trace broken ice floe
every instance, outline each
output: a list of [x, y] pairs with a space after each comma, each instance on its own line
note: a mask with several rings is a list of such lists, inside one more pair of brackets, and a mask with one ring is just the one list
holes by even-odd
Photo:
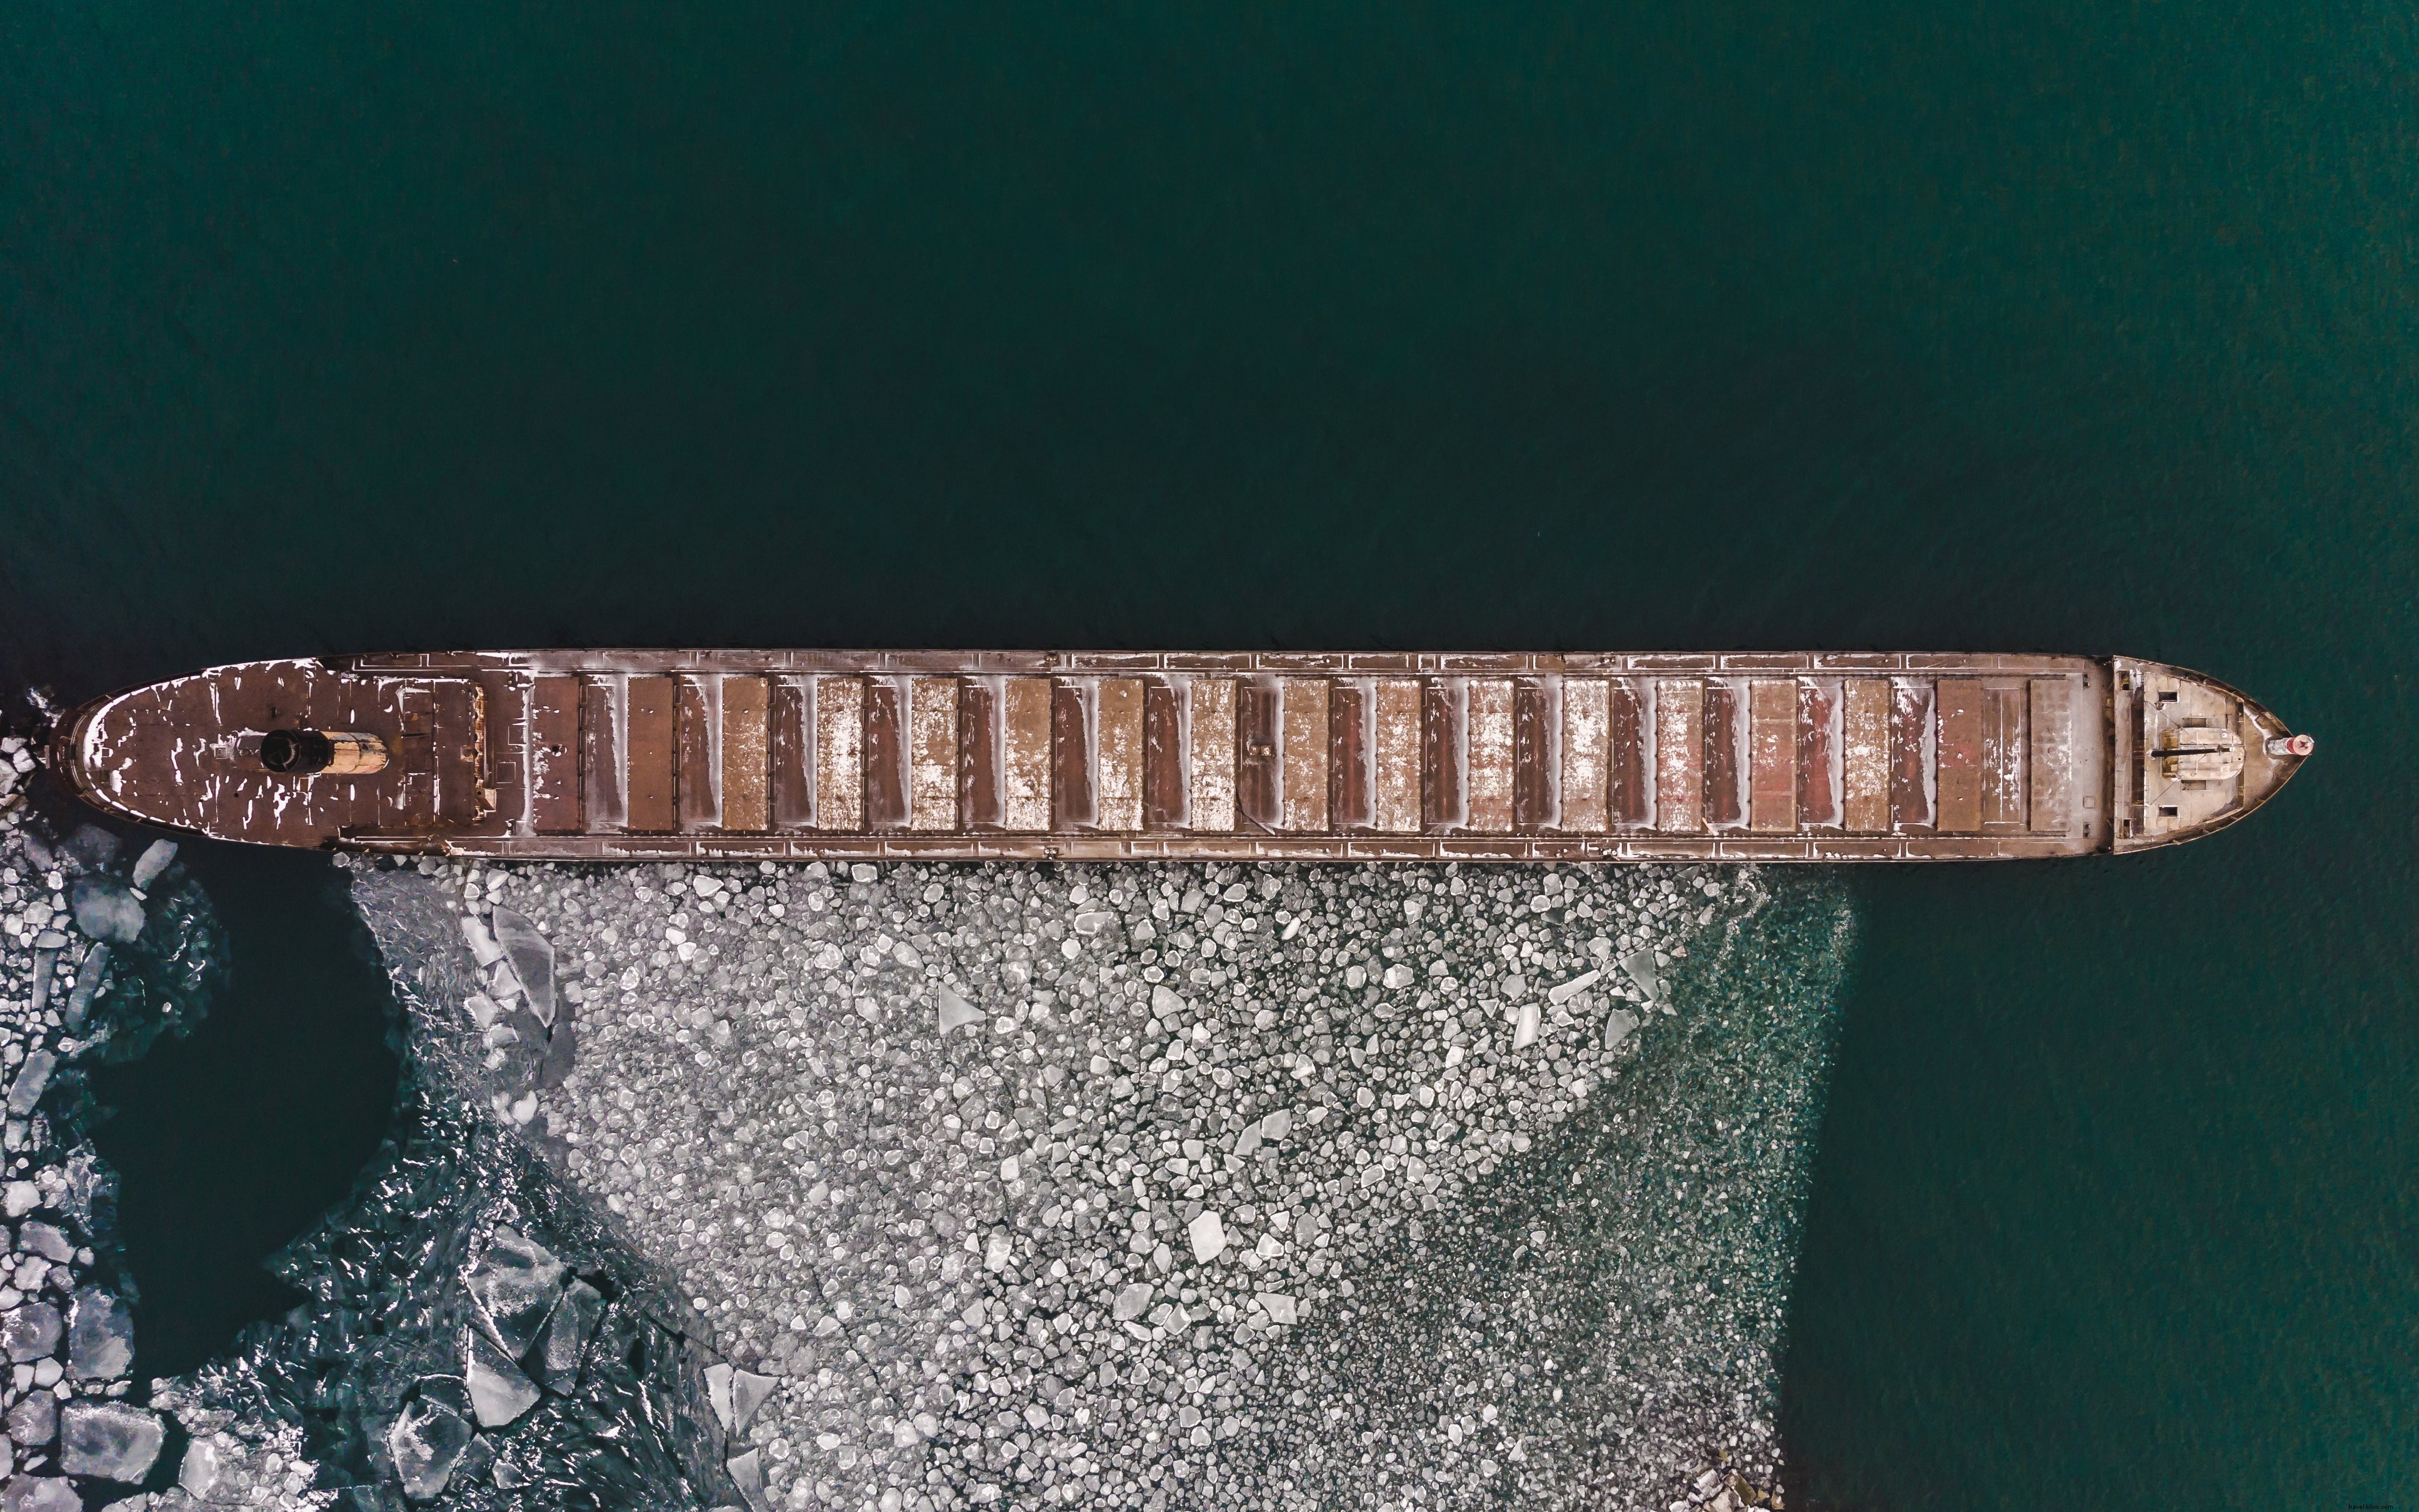
[[[1704, 1443], [1769, 1468], [1772, 1371], [1827, 971], [1841, 947], [1821, 895], [1739, 943], [1764, 893], [1752, 875], [1725, 872], [856, 866], [442, 869], [363, 873], [361, 899], [400, 980], [425, 969], [443, 942], [409, 889], [456, 892], [473, 915], [512, 910], [550, 944], [586, 1044], [565, 1078], [498, 1088], [535, 1103], [519, 1127], [688, 1291], [684, 1310], [729, 1365], [713, 1414], [734, 1438], [724, 1470], [740, 1496], [776, 1505], [1377, 1504], [1391, 1495], [1346, 1446], [1379, 1443], [1444, 1505], [1512, 1495], [1553, 1506], [1610, 1485], [1666, 1500]], [[1692, 1165], [1729, 1227], [1663, 1203], [1655, 1168]], [[746, 1373], [774, 1385], [752, 1421], [722, 1402]], [[1711, 949], [1691, 997], [1675, 1004], [1663, 973]], [[424, 1015], [442, 1034], [478, 1034], [457, 999]], [[1627, 1298], [1618, 1325], [1579, 1324], [1608, 1297]]]

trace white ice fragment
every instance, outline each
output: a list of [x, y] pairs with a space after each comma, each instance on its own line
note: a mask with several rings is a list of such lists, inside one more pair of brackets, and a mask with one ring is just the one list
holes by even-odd
[[1154, 1289], [1148, 1283], [1136, 1282], [1123, 1288], [1116, 1298], [1113, 1309], [1114, 1319], [1120, 1323], [1140, 1318], [1148, 1306]]
[[1246, 1125], [1237, 1137], [1233, 1152], [1240, 1157], [1248, 1157], [1256, 1151], [1262, 1142], [1261, 1124], [1256, 1120]]
[[0, 1196], [0, 1209], [11, 1219], [22, 1217], [40, 1205], [41, 1198], [39, 1187], [32, 1180], [14, 1180], [7, 1183], [4, 1196]]
[[1164, 1022], [1172, 1022], [1184, 1009], [1184, 1000], [1171, 989], [1163, 983], [1153, 986], [1151, 997], [1153, 1013]]
[[1651, 1001], [1660, 997], [1660, 984], [1656, 971], [1656, 958], [1655, 952], [1643, 949], [1631, 951], [1622, 959], [1621, 965], [1645, 998]]
[[177, 849], [177, 843], [163, 839], [155, 841], [140, 855], [131, 871], [130, 882], [136, 890], [146, 889], [163, 872], [173, 860]]
[[1021, 1159], [1013, 1154], [1000, 1162], [999, 1172], [1002, 1181], [1013, 1182], [1019, 1179], [1021, 1174]]
[[1397, 963], [1387, 968], [1381, 980], [1386, 990], [1396, 991], [1409, 987], [1415, 980], [1415, 972], [1407, 964]]
[[1603, 1047], [1607, 1050], [1617, 1048], [1639, 1026], [1640, 1020], [1625, 1011], [1616, 1008], [1608, 1017], [1603, 1035]]
[[466, 914], [461, 919], [461, 932], [479, 969], [485, 969], [503, 957], [504, 953], [484, 921], [474, 916]]
[[1205, 1210], [1188, 1225], [1187, 1232], [1196, 1262], [1209, 1263], [1224, 1254], [1226, 1242], [1220, 1216], [1214, 1210]]
[[731, 1389], [735, 1368], [727, 1363], [716, 1363], [707, 1366], [704, 1373], [707, 1386], [709, 1405], [717, 1422], [726, 1433], [736, 1431]]
[[853, 881], [859, 883], [871, 883], [878, 877], [878, 869], [871, 864], [860, 862], [850, 866], [850, 875]]
[[1003, 1231], [993, 1233], [987, 1242], [984, 1256], [984, 1264], [987, 1271], [996, 1273], [1006, 1269], [1011, 1255], [1011, 1243], [1009, 1235]]
[[1550, 989], [1548, 995], [1549, 1002], [1557, 1006], [1562, 1005], [1595, 983], [1602, 975], [1601, 969], [1592, 969], [1578, 977], [1561, 983]]
[[472, 993], [464, 1000], [464, 1006], [482, 1031], [494, 1026], [501, 1011], [496, 1002], [485, 993]]
[[1365, 984], [1367, 975], [1363, 967], [1356, 964], [1348, 968], [1345, 977], [1345, 984], [1349, 989], [1358, 990]]
[[1297, 1321], [1297, 1305], [1295, 1296], [1280, 1293], [1260, 1293], [1257, 1300], [1272, 1323], [1290, 1325]]
[[1263, 1139], [1271, 1142], [1282, 1140], [1289, 1134], [1293, 1120], [1290, 1109], [1279, 1109], [1265, 1116], [1260, 1121], [1260, 1129]]
[[1107, 911], [1092, 910], [1077, 914], [1073, 921], [1073, 927], [1077, 933], [1086, 936], [1094, 936], [1102, 933], [1115, 920], [1115, 916]]
[[1539, 1035], [1541, 1017], [1539, 1007], [1534, 1001], [1521, 1003], [1518, 1011], [1511, 1046], [1516, 1051], [1526, 1047], [1534, 1042]]
[[957, 1028], [979, 1022], [984, 1015], [955, 992], [945, 986], [938, 991], [938, 1020], [940, 1032], [945, 1035]]
[[542, 1024], [552, 1026], [555, 1015], [554, 947], [527, 917], [511, 908], [498, 907], [491, 914], [495, 943], [502, 950], [529, 1007]]

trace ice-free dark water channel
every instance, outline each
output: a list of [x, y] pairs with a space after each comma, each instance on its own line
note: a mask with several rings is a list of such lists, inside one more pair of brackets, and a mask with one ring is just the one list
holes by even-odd
[[242, 1325], [284, 1311], [295, 1299], [261, 1264], [351, 1189], [385, 1134], [398, 1067], [388, 1039], [392, 1001], [366, 933], [346, 902], [339, 872], [321, 856], [254, 851], [192, 841], [180, 852], [224, 925], [232, 977], [189, 1039], [160, 1041], [144, 1059], [97, 1071], [91, 1086], [112, 1113], [94, 1131], [96, 1144], [120, 1175], [120, 1229], [141, 1294], [136, 1312], [140, 1370], [151, 1378], [186, 1372], [225, 1349]]

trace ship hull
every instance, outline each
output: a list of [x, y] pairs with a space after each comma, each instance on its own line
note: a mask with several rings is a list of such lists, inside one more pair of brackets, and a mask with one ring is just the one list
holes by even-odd
[[[371, 852], [571, 860], [751, 859], [1855, 862], [2052, 858], [2170, 843], [2232, 822], [2282, 786], [2301, 758], [2264, 754], [2284, 726], [2224, 685], [2128, 658], [1914, 654], [1248, 654], [577, 650], [385, 656], [237, 663], [96, 700], [62, 725], [54, 763], [85, 798], [123, 817], [222, 839]], [[2193, 708], [2226, 712], [2263, 753], [2228, 794], [2175, 797], [2143, 764], [2180, 687]], [[332, 731], [346, 769], [270, 770], [270, 762]]]

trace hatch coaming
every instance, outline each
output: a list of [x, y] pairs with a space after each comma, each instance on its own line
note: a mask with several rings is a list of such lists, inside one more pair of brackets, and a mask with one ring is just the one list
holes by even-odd
[[[2106, 845], [2107, 664], [2080, 657], [1863, 654], [1300, 654], [595, 650], [362, 657], [349, 664], [364, 673], [470, 676], [487, 687], [498, 812], [479, 832], [447, 835], [447, 848], [469, 854], [620, 857], [698, 856], [1132, 858], [1842, 860], [2006, 858], [2082, 854]], [[421, 849], [426, 836], [348, 835], [368, 848]]]

